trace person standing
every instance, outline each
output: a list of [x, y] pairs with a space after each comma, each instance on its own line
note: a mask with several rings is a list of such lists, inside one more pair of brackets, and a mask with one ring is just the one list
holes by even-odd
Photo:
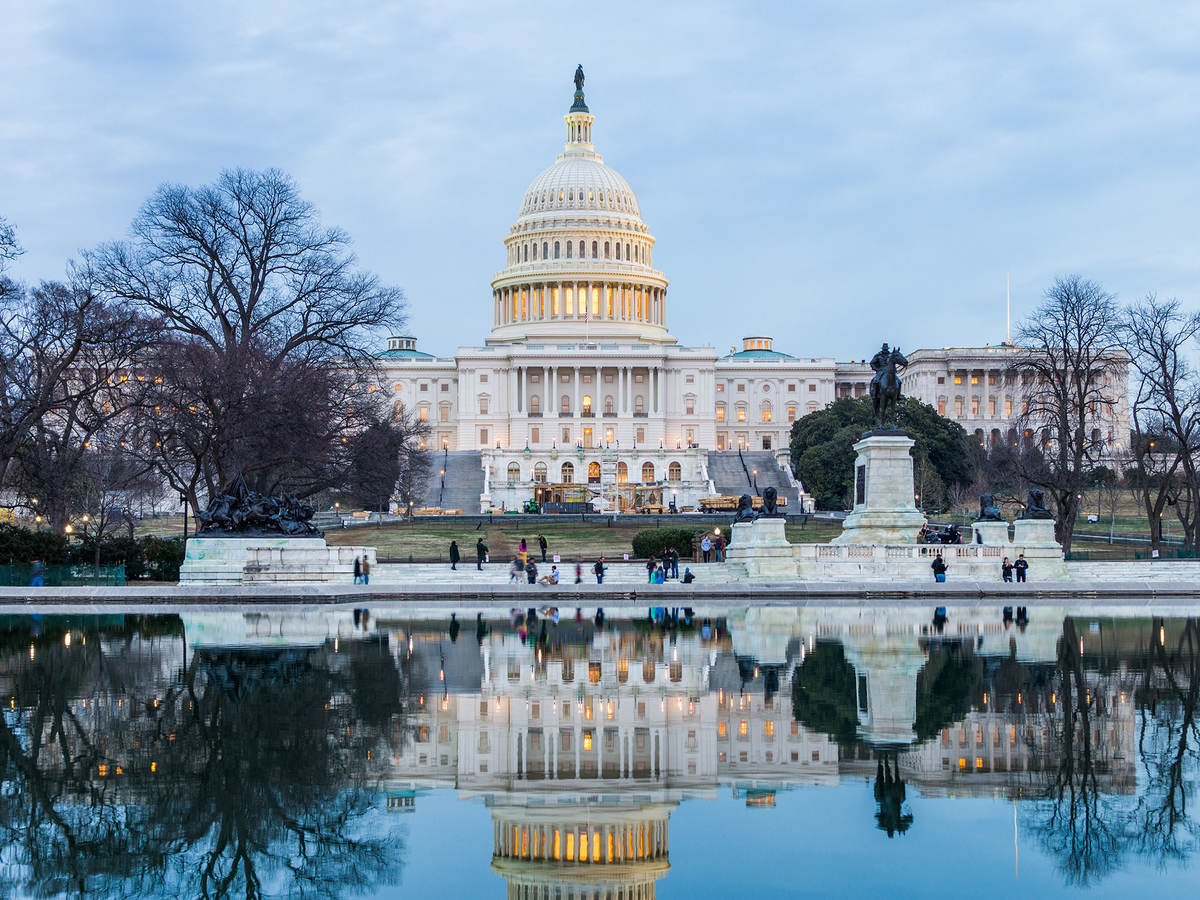
[[677, 548], [671, 546], [670, 551], [671, 578], [678, 579], [679, 575], [679, 554]]
[[353, 566], [354, 584], [360, 584], [362, 581], [362, 559], [360, 555], [356, 555]]
[[523, 563], [529, 563], [528, 554], [527, 540], [523, 536], [519, 543], [519, 547], [518, 549]]
[[578, 557], [575, 566], [575, 578], [574, 583], [579, 585], [582, 581], [582, 559]]
[[1008, 557], [1004, 556], [1002, 563], [1002, 580], [1007, 583], [1011, 583], [1013, 580], [1013, 565]]
[[362, 577], [362, 583], [365, 585], [369, 584], [370, 567], [369, 558], [364, 554], [362, 558], [362, 567], [361, 571]]
[[31, 576], [30, 587], [44, 587], [44, 563], [39, 559], [33, 559], [31, 565]]
[[537, 538], [541, 554], [541, 560], [544, 564], [546, 561], [546, 557], [548, 544], [544, 534], [539, 533]]
[[1014, 569], [1016, 574], [1016, 582], [1021, 583], [1026, 582], [1026, 576], [1028, 568], [1028, 562], [1026, 561], [1023, 553], [1020, 553], [1014, 565]]
[[482, 570], [482, 566], [488, 552], [488, 548], [481, 537], [477, 541], [476, 551], [477, 559], [477, 570]]
[[703, 563], [710, 563], [710, 555], [712, 548], [712, 542], [707, 534], [705, 534], [700, 543], [700, 548], [702, 553]]
[[940, 552], [939, 552], [931, 563], [931, 567], [935, 577], [935, 581], [943, 584], [946, 580], [947, 565]]
[[652, 554], [647, 560], [646, 566], [648, 577], [648, 583], [654, 583], [654, 575], [656, 567], [656, 562], [654, 557]]
[[724, 561], [725, 542], [723, 535], [717, 535], [714, 548], [716, 553], [716, 561], [719, 563]]
[[602, 555], [594, 565], [593, 570], [596, 577], [597, 584], [602, 584], [606, 568], [605, 563], [605, 559]]
[[457, 564], [460, 559], [460, 552], [457, 544], [455, 540], [452, 539], [449, 550], [449, 556], [452, 570], [456, 570]]

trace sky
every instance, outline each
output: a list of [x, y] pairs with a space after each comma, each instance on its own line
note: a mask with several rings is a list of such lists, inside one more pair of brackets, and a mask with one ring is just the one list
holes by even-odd
[[1005, 339], [1005, 277], [1011, 273], [1014, 328], [1056, 276], [1079, 272], [1128, 302], [1151, 292], [1200, 304], [1196, 211], [1200, 206], [1200, 5], [1163, 2], [757, 2], [404, 2], [72, 2], [0, 0], [0, 214], [16, 227], [25, 252], [9, 273], [26, 282], [62, 277], [69, 259], [102, 242], [124, 237], [140, 205], [163, 182], [204, 185], [228, 167], [282, 168], [327, 223], [349, 231], [361, 266], [404, 288], [419, 348], [442, 355], [484, 341], [491, 326], [490, 280], [504, 264], [503, 242], [528, 183], [561, 152], [575, 64], [583, 64], [597, 150], [631, 183], [656, 242], [655, 263], [669, 278], [668, 327], [683, 344], [725, 349], [746, 334], [773, 334], [776, 348], [807, 357], [863, 358], [884, 339], [903, 348], [980, 345]]

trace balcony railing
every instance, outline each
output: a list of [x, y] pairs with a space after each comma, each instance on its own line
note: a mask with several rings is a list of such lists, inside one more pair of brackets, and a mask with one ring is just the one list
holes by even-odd
[[573, 418], [574, 414], [570, 411], [559, 411], [559, 418]]
[[594, 418], [595, 414], [592, 410], [586, 409], [581, 412], [581, 417]]

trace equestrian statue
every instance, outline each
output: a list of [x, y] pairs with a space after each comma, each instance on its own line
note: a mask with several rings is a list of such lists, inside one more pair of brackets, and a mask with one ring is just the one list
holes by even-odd
[[907, 367], [908, 361], [897, 348], [890, 350], [886, 341], [872, 359], [870, 364], [875, 373], [870, 384], [870, 392], [874, 413], [874, 426], [878, 429], [886, 428], [895, 414], [900, 397], [902, 384], [897, 369]]

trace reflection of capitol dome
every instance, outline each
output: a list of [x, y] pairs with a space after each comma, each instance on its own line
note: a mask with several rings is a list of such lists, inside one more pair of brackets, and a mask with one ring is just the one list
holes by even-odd
[[592, 143], [593, 118], [578, 91], [570, 112], [566, 115], [567, 143], [555, 162], [536, 177], [525, 192], [518, 217], [506, 238], [507, 266], [492, 280], [494, 324], [490, 343], [520, 341], [530, 338], [621, 338], [659, 343], [672, 343], [665, 326], [666, 277], [652, 268], [654, 239], [642, 219], [635, 194], [622, 176], [605, 164]]
[[502, 807], [493, 809], [494, 841], [493, 869], [507, 880], [509, 900], [581, 900], [585, 898], [647, 900], [656, 896], [656, 881], [668, 873], [668, 817], [675, 803], [645, 803], [632, 806], [541, 809]]

